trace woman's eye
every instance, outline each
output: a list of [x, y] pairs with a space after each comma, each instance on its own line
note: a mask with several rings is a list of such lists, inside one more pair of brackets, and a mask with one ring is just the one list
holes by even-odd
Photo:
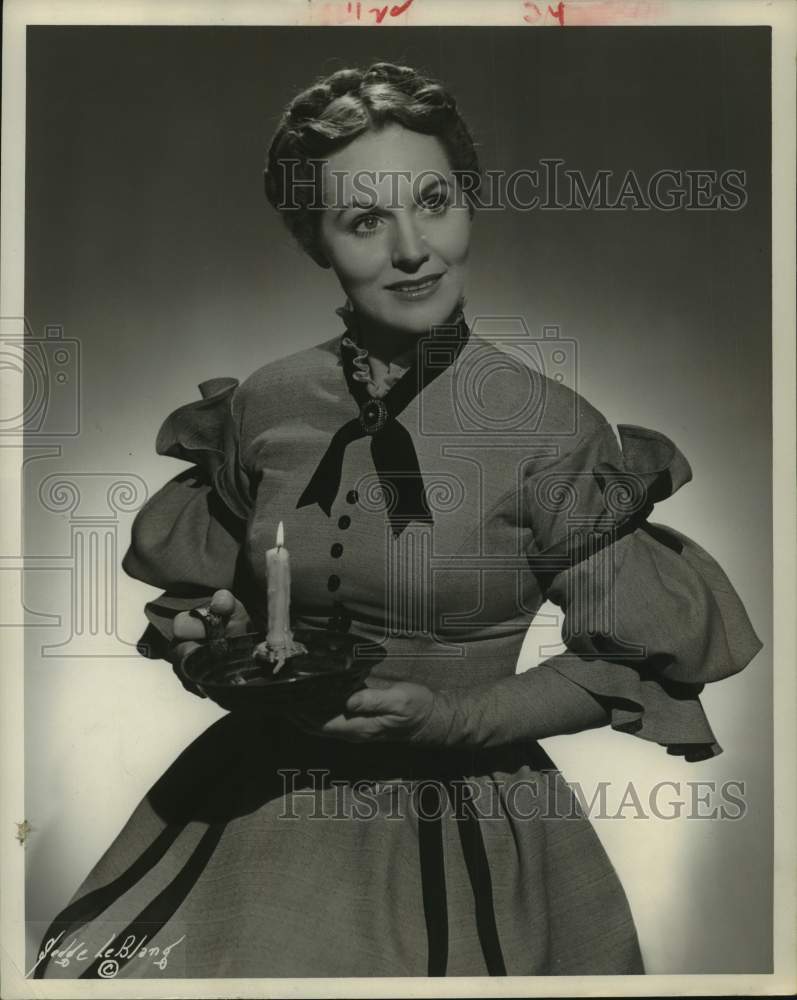
[[358, 218], [353, 225], [352, 230], [357, 236], [370, 236], [374, 234], [380, 226], [382, 221], [378, 215], [370, 214]]
[[448, 192], [444, 190], [438, 190], [427, 196], [421, 198], [420, 207], [425, 210], [435, 213], [439, 213], [445, 210], [449, 204], [448, 197]]

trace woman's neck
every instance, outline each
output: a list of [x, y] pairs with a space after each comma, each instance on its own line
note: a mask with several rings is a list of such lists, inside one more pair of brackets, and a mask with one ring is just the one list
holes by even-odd
[[[368, 351], [369, 355], [378, 359], [387, 365], [404, 362], [407, 366], [415, 360], [418, 340], [426, 333], [407, 332], [370, 320], [365, 320], [360, 314], [355, 312], [359, 343]], [[445, 322], [450, 322], [462, 312], [461, 302]]]
[[414, 358], [418, 341], [420, 334], [398, 331], [388, 328], [360, 324], [360, 334], [362, 346], [367, 350], [370, 356], [375, 358], [387, 365], [403, 362], [408, 365]]

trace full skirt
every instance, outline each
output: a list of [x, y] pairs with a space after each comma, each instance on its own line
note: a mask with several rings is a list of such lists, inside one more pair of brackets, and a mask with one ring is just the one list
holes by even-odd
[[40, 978], [338, 977], [638, 974], [644, 972], [633, 920], [616, 872], [569, 786], [536, 742], [487, 751], [431, 751], [398, 743], [354, 744], [309, 736], [287, 723], [228, 715], [214, 723], [179, 756], [137, 807], [128, 822], [45, 935], [34, 975]]

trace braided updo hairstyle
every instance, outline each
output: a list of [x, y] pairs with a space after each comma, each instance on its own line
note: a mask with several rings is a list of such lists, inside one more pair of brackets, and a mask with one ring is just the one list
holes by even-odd
[[265, 176], [265, 189], [268, 200], [280, 214], [299, 244], [314, 257], [321, 203], [320, 172], [312, 161], [319, 161], [345, 146], [363, 133], [394, 123], [421, 134], [437, 137], [446, 151], [454, 174], [469, 199], [469, 208], [473, 211], [472, 193], [477, 193], [481, 178], [477, 155], [470, 131], [458, 111], [455, 99], [443, 85], [409, 67], [379, 61], [364, 70], [354, 68], [342, 69], [320, 80], [296, 96], [284, 111], [269, 148]]

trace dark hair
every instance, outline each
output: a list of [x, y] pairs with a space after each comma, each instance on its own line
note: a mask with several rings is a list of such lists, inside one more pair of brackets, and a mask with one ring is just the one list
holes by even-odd
[[380, 62], [364, 70], [354, 68], [342, 69], [322, 79], [297, 95], [285, 109], [269, 148], [265, 176], [265, 189], [268, 200], [281, 214], [289, 229], [304, 248], [312, 253], [316, 244], [320, 199], [320, 175], [315, 163], [345, 146], [363, 133], [396, 123], [412, 131], [437, 137], [447, 152], [454, 175], [468, 196], [478, 190], [481, 178], [477, 155], [471, 133], [458, 111], [454, 97], [443, 85], [409, 67]]

